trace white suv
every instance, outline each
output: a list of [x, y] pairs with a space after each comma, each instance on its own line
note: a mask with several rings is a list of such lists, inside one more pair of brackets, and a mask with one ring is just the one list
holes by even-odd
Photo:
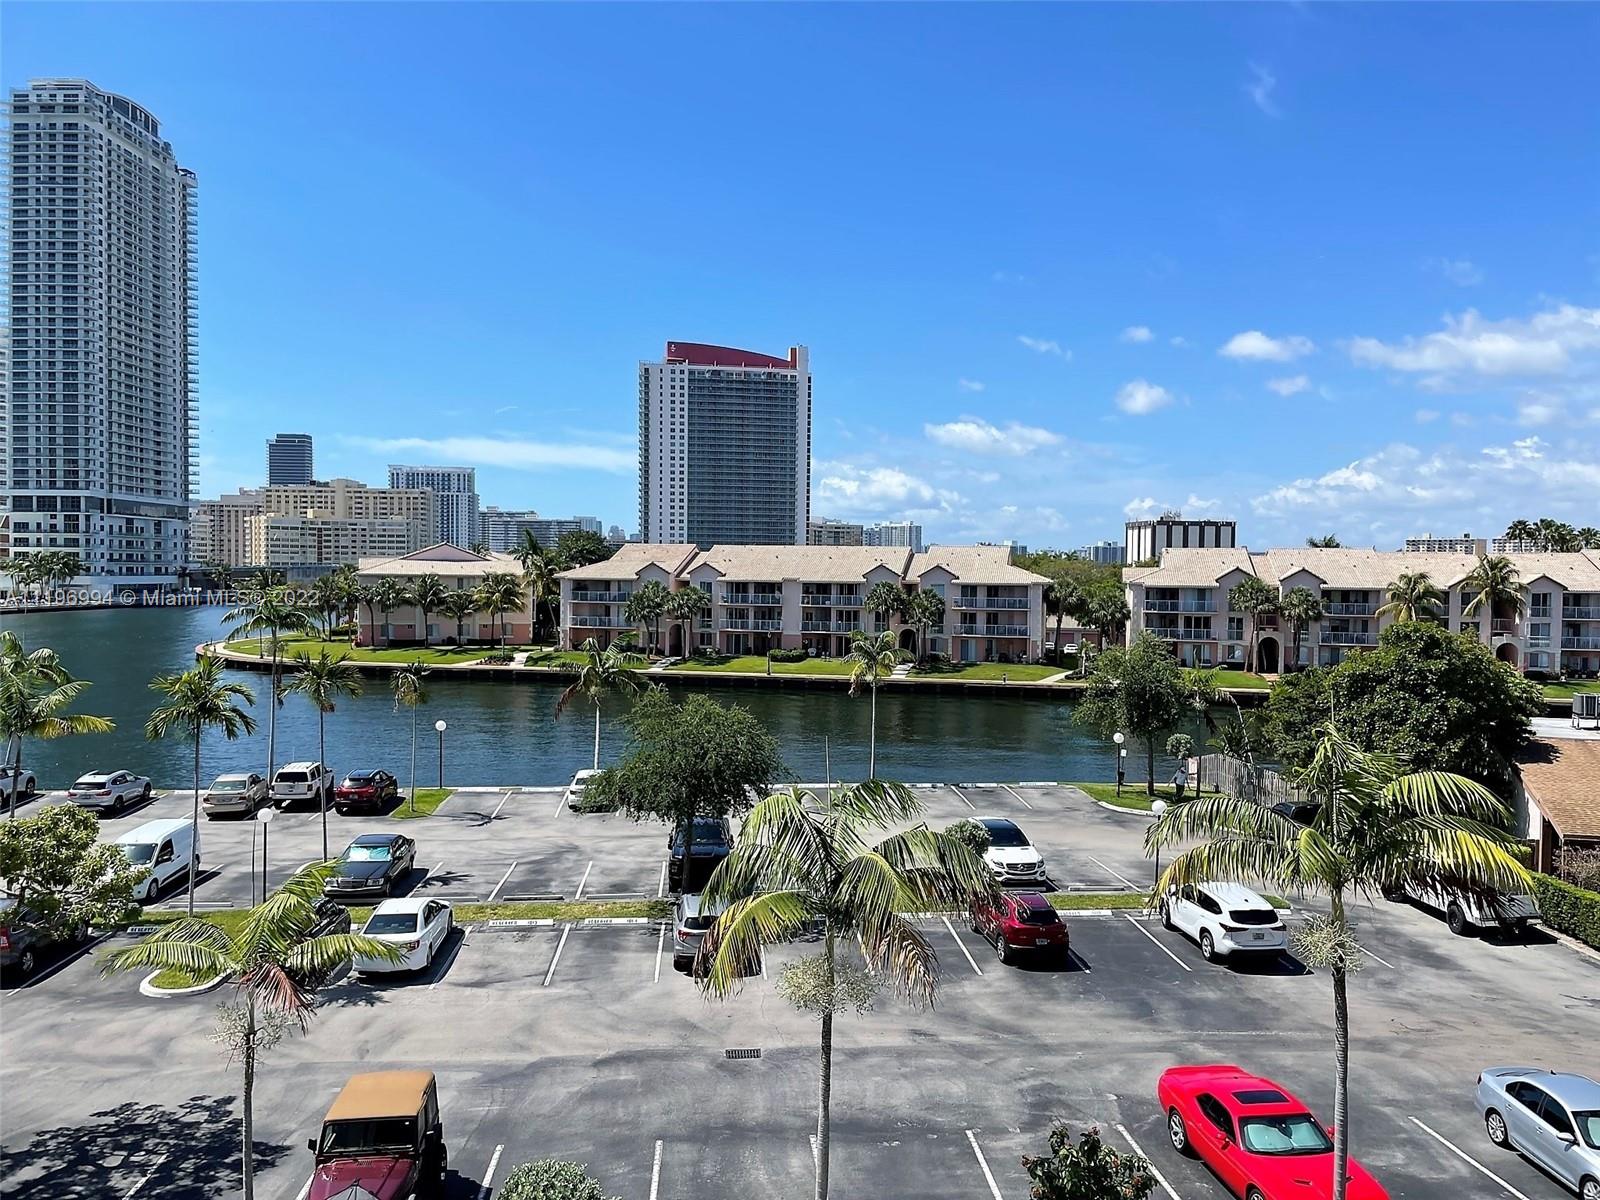
[[1160, 914], [1164, 927], [1183, 932], [1197, 941], [1203, 958], [1209, 961], [1235, 954], [1280, 954], [1288, 948], [1286, 927], [1274, 907], [1257, 893], [1237, 883], [1205, 882], [1171, 889], [1160, 903]]
[[329, 768], [318, 762], [294, 762], [281, 767], [273, 777], [269, 798], [271, 802], [281, 808], [299, 801], [308, 801], [319, 806], [324, 803], [331, 803], [334, 786], [333, 776]]
[[1006, 818], [968, 818], [983, 828], [988, 836], [988, 846], [981, 855], [997, 883], [1003, 885], [1048, 885], [1047, 869], [1041, 853], [1015, 823]]

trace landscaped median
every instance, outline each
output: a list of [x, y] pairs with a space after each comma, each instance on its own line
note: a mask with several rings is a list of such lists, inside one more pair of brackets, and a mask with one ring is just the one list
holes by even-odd
[[418, 819], [430, 816], [455, 792], [455, 788], [418, 788], [413, 799], [402, 801], [396, 809], [388, 815], [395, 819]]

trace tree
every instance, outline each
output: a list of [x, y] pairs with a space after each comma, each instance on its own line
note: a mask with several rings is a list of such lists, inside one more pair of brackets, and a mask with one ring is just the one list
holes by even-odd
[[[378, 588], [369, 584], [357, 584], [352, 590], [352, 602], [357, 608], [366, 607], [368, 615], [368, 625], [371, 632], [371, 644], [376, 645], [377, 627], [375, 606], [378, 596]], [[359, 627], [356, 634], [359, 641]]]
[[[735, 848], [713, 873], [703, 894], [706, 906], [728, 905], [705, 936], [699, 951], [704, 991], [722, 998], [732, 993], [766, 946], [788, 942], [807, 928], [821, 927], [822, 954], [785, 968], [778, 989], [798, 1008], [820, 1019], [815, 1198], [829, 1197], [833, 1020], [840, 1011], [867, 1011], [880, 981], [916, 1002], [933, 1004], [938, 989], [938, 960], [932, 945], [906, 914], [938, 908], [966, 908], [972, 896], [991, 894], [993, 885], [983, 861], [957, 840], [923, 825], [889, 835], [888, 828], [917, 820], [922, 806], [903, 784], [871, 780], [849, 787], [831, 787], [821, 797], [796, 788], [764, 798], [743, 820]], [[840, 957], [840, 947], [855, 941], [869, 968], [863, 972]]]
[[193, 917], [199, 838], [202, 736], [207, 729], [219, 729], [229, 742], [255, 731], [255, 721], [238, 703], [254, 706], [254, 694], [243, 684], [223, 680], [221, 659], [206, 657], [188, 671], [159, 675], [151, 681], [151, 688], [167, 698], [153, 711], [145, 723], [145, 735], [150, 741], [183, 733], [193, 738], [193, 773], [192, 820], [196, 834], [190, 838], [190, 857], [186, 895], [186, 913]]
[[884, 580], [872, 585], [866, 593], [863, 604], [864, 609], [887, 624], [891, 618], [904, 616], [907, 607], [908, 599], [905, 589], [897, 583]]
[[313, 620], [309, 611], [296, 603], [293, 597], [282, 587], [271, 587], [250, 594], [237, 606], [224, 615], [222, 624], [240, 636], [256, 635], [259, 656], [263, 634], [268, 637], [270, 649], [270, 693], [268, 713], [268, 745], [265, 777], [270, 787], [275, 767], [276, 733], [276, 713], [282, 702], [279, 638], [285, 633], [306, 634], [312, 632]]
[[1059, 1121], [1050, 1131], [1048, 1156], [1023, 1156], [1022, 1163], [1032, 1182], [1031, 1196], [1036, 1200], [1145, 1200], [1156, 1187], [1157, 1181], [1149, 1163], [1137, 1153], [1122, 1153], [1105, 1144], [1097, 1127], [1086, 1129], [1075, 1143], [1070, 1127]]
[[850, 648], [847, 658], [851, 665], [849, 694], [853, 697], [858, 695], [864, 682], [869, 687], [871, 700], [869, 732], [869, 779], [875, 778], [876, 702], [878, 679], [889, 676], [899, 661], [899, 653], [892, 632], [869, 635], [860, 630], [853, 630], [850, 635]]
[[0, 823], [0, 877], [6, 881], [6, 892], [18, 899], [56, 939], [69, 938], [93, 926], [108, 927], [124, 923], [137, 909], [134, 892], [146, 875], [146, 868], [135, 866], [115, 844], [100, 841], [100, 825], [94, 814], [73, 804], [47, 806], [34, 815]]
[[1187, 696], [1180, 670], [1165, 641], [1147, 632], [1141, 632], [1130, 647], [1111, 647], [1098, 657], [1082, 700], [1076, 708], [1074, 718], [1108, 738], [1118, 731], [1144, 740], [1147, 760], [1147, 795], [1155, 795], [1155, 757], [1157, 742], [1180, 722], [1187, 708]]
[[1247, 670], [1255, 672], [1258, 658], [1261, 617], [1276, 611], [1279, 602], [1277, 590], [1259, 578], [1251, 576], [1229, 589], [1228, 606], [1231, 611], [1244, 613], [1249, 621]]
[[595, 707], [594, 749], [593, 768], [599, 769], [602, 699], [607, 692], [632, 693], [640, 691], [645, 685], [636, 668], [644, 663], [643, 657], [635, 652], [624, 638], [618, 638], [601, 650], [595, 638], [585, 639], [579, 649], [586, 659], [579, 667], [578, 677], [558, 696], [555, 712], [557, 720], [573, 700], [580, 696], [588, 698]]
[[1592, 526], [1585, 526], [1575, 531], [1575, 535], [1582, 549], [1589, 550], [1600, 550], [1600, 529]]
[[931, 630], [942, 625], [946, 610], [944, 598], [930, 589], [920, 589], [910, 596], [907, 606], [907, 617], [916, 628], [918, 638], [917, 647], [919, 657], [926, 658], [928, 654], [928, 641]]
[[468, 548], [469, 552], [484, 558], [488, 558], [492, 553], [487, 543], [480, 540], [470, 543]]
[[1339, 714], [1340, 726], [1364, 747], [1404, 756], [1416, 770], [1448, 770], [1480, 782], [1503, 795], [1511, 795], [1513, 769], [1510, 765], [1530, 739], [1530, 719], [1545, 712], [1541, 687], [1494, 658], [1493, 653], [1474, 638], [1453, 633], [1431, 622], [1411, 622], [1387, 626], [1373, 651], [1347, 658], [1332, 668], [1316, 668], [1279, 680], [1270, 693], [1262, 728], [1276, 758], [1291, 769], [1309, 765], [1331, 708]]
[[659, 654], [660, 646], [659, 629], [661, 619], [666, 611], [672, 595], [666, 586], [657, 580], [650, 580], [639, 586], [630, 596], [625, 606], [624, 617], [631, 624], [648, 629], [650, 633], [650, 650]]
[[[393, 613], [403, 607], [412, 603], [410, 589], [403, 580], [395, 578], [384, 578], [373, 587], [373, 604], [385, 614], [384, 626], [391, 626]], [[374, 631], [374, 645], [376, 645], [377, 631], [375, 626]], [[390, 641], [385, 634], [385, 645]]]
[[598, 1181], [587, 1174], [584, 1164], [556, 1159], [543, 1159], [530, 1163], [519, 1164], [509, 1171], [497, 1191], [498, 1200], [605, 1200], [601, 1186]]
[[556, 600], [560, 590], [556, 572], [560, 569], [553, 553], [542, 549], [530, 530], [523, 529], [520, 541], [513, 554], [521, 566], [531, 595], [535, 625], [541, 608], [545, 608], [550, 618], [553, 642], [558, 620], [556, 614]]
[[1581, 549], [1581, 544], [1574, 529], [1570, 524], [1550, 518], [1542, 518], [1537, 522], [1535, 539], [1540, 549], [1549, 552], [1571, 552]]
[[1306, 545], [1312, 548], [1342, 548], [1342, 543], [1336, 535], [1332, 533], [1318, 536], [1307, 536]]
[[1201, 844], [1178, 853], [1158, 882], [1157, 892], [1215, 879], [1264, 881], [1287, 894], [1314, 893], [1328, 898], [1330, 914], [1313, 918], [1295, 938], [1296, 952], [1312, 966], [1329, 971], [1333, 991], [1335, 1064], [1332, 1197], [1344, 1200], [1348, 1182], [1348, 1048], [1350, 1031], [1346, 992], [1347, 976], [1361, 965], [1361, 948], [1346, 916], [1346, 898], [1443, 886], [1481, 895], [1529, 892], [1533, 882], [1515, 856], [1518, 842], [1498, 827], [1511, 814], [1483, 785], [1449, 772], [1409, 771], [1401, 757], [1367, 750], [1338, 723], [1324, 726], [1308, 765], [1293, 774], [1293, 783], [1322, 802], [1308, 827], [1254, 801], [1213, 794], [1169, 807], [1146, 833], [1148, 852], [1202, 838]]
[[1280, 603], [1280, 609], [1292, 627], [1292, 647], [1291, 670], [1299, 668], [1301, 646], [1304, 637], [1311, 624], [1321, 621], [1325, 615], [1324, 604], [1317, 594], [1305, 587], [1295, 587], [1285, 594]]
[[463, 622], [477, 610], [473, 593], [465, 590], [455, 590], [447, 593], [440, 607], [440, 611], [456, 622], [456, 642], [458, 646], [464, 643]]
[[317, 578], [310, 587], [312, 606], [323, 621], [323, 635], [326, 640], [333, 640], [337, 626], [349, 610], [354, 601], [355, 587], [353, 577], [347, 568], [341, 568]]
[[684, 835], [683, 890], [690, 890], [693, 822], [696, 817], [724, 818], [748, 810], [753, 796], [764, 795], [784, 772], [776, 740], [746, 709], [737, 705], [724, 706], [705, 694], [693, 693], [677, 704], [664, 689], [647, 688], [626, 718], [632, 744], [622, 759], [585, 784], [585, 799], [593, 797], [604, 807], [616, 807], [635, 820], [648, 817], [662, 820]]
[[408, 810], [415, 812], [415, 793], [417, 738], [417, 709], [428, 702], [425, 678], [429, 669], [419, 661], [414, 661], [405, 669], [395, 673], [391, 678], [396, 710], [404, 707], [410, 711], [410, 729], [411, 737], [410, 770], [408, 789]]
[[504, 614], [510, 611], [520, 610], [526, 602], [527, 596], [523, 581], [518, 575], [508, 572], [487, 572], [473, 594], [477, 609], [489, 615], [492, 623], [497, 617], [499, 621], [498, 645], [503, 648], [505, 641]]
[[1101, 586], [1088, 594], [1080, 617], [1101, 636], [1102, 642], [1107, 644], [1116, 639], [1130, 618], [1130, 614], [1125, 597], [1119, 586], [1115, 589]]
[[103, 973], [137, 970], [171, 971], [193, 985], [224, 977], [232, 982], [240, 1003], [219, 1006], [219, 1040], [243, 1065], [241, 1167], [243, 1200], [254, 1200], [253, 1128], [253, 1089], [257, 1056], [279, 1041], [292, 1021], [303, 1031], [315, 1013], [315, 993], [318, 982], [357, 957], [395, 963], [401, 957], [395, 948], [364, 935], [348, 933], [311, 935], [324, 882], [332, 874], [332, 864], [313, 864], [302, 868], [230, 933], [215, 924], [191, 917], [180, 918], [140, 943], [107, 956]]
[[1054, 644], [1056, 665], [1061, 666], [1063, 657], [1062, 630], [1065, 618], [1070, 616], [1079, 620], [1086, 607], [1087, 599], [1076, 577], [1066, 572], [1062, 572], [1052, 579], [1044, 590], [1044, 601], [1047, 613], [1055, 617], [1055, 633]]
[[73, 679], [54, 650], [44, 647], [28, 652], [14, 632], [0, 630], [0, 736], [6, 739], [6, 760], [9, 773], [7, 812], [14, 819], [22, 765], [22, 743], [27, 737], [48, 740], [81, 734], [110, 732], [115, 724], [108, 718], [65, 711], [91, 683]]
[[427, 644], [427, 613], [442, 611], [452, 591], [437, 575], [430, 573], [419, 578], [413, 586], [412, 599], [419, 612], [418, 627], [421, 641]]
[[1444, 593], [1435, 586], [1428, 572], [1402, 572], [1386, 588], [1386, 602], [1375, 611], [1378, 616], [1389, 616], [1399, 623], [1439, 619], [1445, 600]]
[[666, 615], [668, 619], [680, 625], [682, 654], [687, 657], [692, 653], [692, 634], [695, 621], [711, 609], [711, 599], [709, 594], [701, 588], [690, 585], [671, 592], [666, 607]]
[[[303, 696], [315, 706], [318, 716], [319, 760], [326, 768], [325, 733], [325, 716], [334, 711], [339, 698], [361, 696], [363, 689], [360, 673], [343, 655], [332, 657], [324, 647], [314, 659], [303, 651], [294, 658], [298, 669], [286, 690]], [[328, 799], [325, 790], [320, 799], [322, 859], [329, 859], [327, 816]]]
[[1477, 565], [1462, 581], [1462, 589], [1469, 597], [1462, 610], [1463, 616], [1472, 617], [1487, 607], [1492, 619], [1496, 612], [1508, 612], [1519, 617], [1524, 609], [1522, 589], [1518, 582], [1519, 572], [1512, 560], [1505, 556], [1480, 556]]
[[1505, 538], [1514, 540], [1531, 541], [1536, 539], [1538, 530], [1535, 522], [1520, 518], [1509, 523], [1504, 535]]
[[573, 567], [585, 566], [609, 559], [614, 551], [599, 533], [587, 530], [576, 530], [563, 534], [558, 540], [556, 549], [562, 561]]

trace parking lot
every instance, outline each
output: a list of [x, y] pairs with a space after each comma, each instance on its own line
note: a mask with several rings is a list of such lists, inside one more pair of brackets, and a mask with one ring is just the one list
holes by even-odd
[[[513, 1163], [549, 1155], [582, 1159], [623, 1200], [805, 1195], [809, 1187], [817, 1028], [776, 994], [783, 965], [814, 950], [803, 942], [777, 948], [732, 1000], [709, 1000], [672, 967], [670, 937], [658, 922], [465, 926], [429, 972], [380, 984], [343, 980], [330, 987], [309, 1033], [286, 1040], [259, 1068], [255, 1110], [262, 1200], [296, 1200], [310, 1169], [304, 1143], [342, 1082], [356, 1070], [415, 1064], [438, 1072], [456, 1198], [481, 1197]], [[884, 995], [874, 1013], [836, 1023], [833, 1171], [837, 1197], [1027, 1197], [1021, 1155], [1042, 1152], [1052, 1119], [1100, 1124], [1112, 1142], [1140, 1147], [1161, 1172], [1165, 1197], [1223, 1197], [1207, 1169], [1170, 1151], [1154, 1096], [1155, 1077], [1174, 1062], [1231, 1061], [1278, 1079], [1331, 1120], [1330, 994], [1326, 977], [1286, 957], [1259, 965], [1207, 965], [1192, 942], [1140, 914], [1068, 915], [1074, 953], [1066, 966], [1003, 966], [961, 920], [925, 919], [941, 968], [941, 995], [930, 1011]], [[1600, 962], [1536, 932], [1523, 942], [1454, 938], [1432, 913], [1381, 901], [1356, 907], [1370, 959], [1351, 985], [1353, 1150], [1396, 1197], [1555, 1200], [1567, 1192], [1521, 1160], [1488, 1147], [1471, 1098], [1478, 1069], [1512, 1062], [1600, 1070]], [[0, 997], [6, 1194], [113, 1198], [201, 1196], [232, 1188], [237, 1076], [205, 1036], [219, 994], [161, 1001], [139, 996], [133, 977], [103, 979], [95, 968], [107, 942]], [[412, 888], [460, 900], [658, 894], [666, 834], [659, 826], [563, 812], [554, 790], [458, 793], [434, 818], [412, 822], [330, 817], [335, 852], [357, 832], [394, 827], [419, 841]], [[1137, 846], [1145, 821], [1107, 812], [1066, 788], [1013, 786], [924, 791], [930, 824], [975, 814], [1015, 818], [1041, 848], [1060, 890], [1130, 889], [1153, 871]], [[251, 893], [249, 824], [216, 821], [205, 826], [200, 902], [245, 904]], [[269, 882], [320, 853], [320, 824], [307, 814], [284, 813], [272, 823]], [[108, 834], [187, 805], [176, 794], [108, 824]]]

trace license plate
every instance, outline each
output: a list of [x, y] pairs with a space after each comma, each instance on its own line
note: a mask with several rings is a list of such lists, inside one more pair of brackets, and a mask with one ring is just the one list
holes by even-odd
[[1051, 944], [1049, 938], [1037, 938], [1035, 942], [1035, 946], [1047, 946]]
[[1251, 941], [1265, 941], [1265, 933], [1260, 931], [1256, 931], [1251, 933]]

